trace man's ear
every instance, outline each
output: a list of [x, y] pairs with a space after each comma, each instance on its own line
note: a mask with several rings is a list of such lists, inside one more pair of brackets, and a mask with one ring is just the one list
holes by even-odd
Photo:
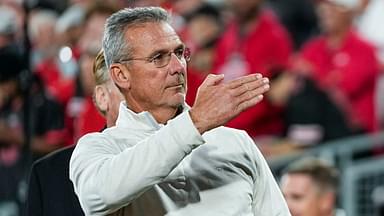
[[107, 92], [108, 91], [106, 87], [102, 85], [97, 85], [95, 88], [94, 95], [95, 99], [95, 103], [100, 112], [104, 114], [108, 111], [108, 106], [109, 96]]
[[332, 192], [328, 191], [323, 193], [319, 205], [323, 212], [331, 212], [335, 207], [336, 200], [336, 196], [334, 192]]
[[110, 74], [111, 78], [118, 88], [122, 90], [122, 91], [127, 90], [130, 88], [130, 75], [127, 67], [119, 63], [113, 63], [110, 67]]

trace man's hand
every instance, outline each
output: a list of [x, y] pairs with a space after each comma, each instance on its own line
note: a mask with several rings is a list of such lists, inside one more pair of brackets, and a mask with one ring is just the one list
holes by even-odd
[[263, 78], [261, 74], [253, 74], [235, 79], [226, 83], [223, 83], [224, 75], [217, 75], [210, 74], [207, 77], [199, 88], [195, 102], [190, 111], [191, 118], [196, 127], [201, 134], [209, 130], [217, 127], [223, 125], [243, 111], [250, 107], [255, 105], [263, 99], [263, 95], [269, 88], [269, 81], [267, 78]]

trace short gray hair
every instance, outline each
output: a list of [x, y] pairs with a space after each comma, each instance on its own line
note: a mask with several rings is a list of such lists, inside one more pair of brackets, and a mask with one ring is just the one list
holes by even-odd
[[119, 11], [113, 14], [108, 18], [106, 22], [103, 40], [103, 46], [106, 64], [108, 69], [112, 63], [118, 62], [124, 58], [129, 57], [131, 48], [129, 44], [125, 40], [124, 36], [127, 28], [145, 23], [156, 22], [163, 22], [170, 23], [170, 15], [163, 9], [159, 7], [138, 7], [134, 8], [126, 8]]

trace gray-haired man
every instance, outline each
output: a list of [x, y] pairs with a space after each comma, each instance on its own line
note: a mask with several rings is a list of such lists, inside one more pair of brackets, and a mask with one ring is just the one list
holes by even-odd
[[[70, 177], [73, 182], [82, 207], [87, 215], [130, 215], [130, 204], [148, 190], [156, 191], [162, 206], [167, 215], [269, 215], [289, 215], [286, 204], [265, 160], [251, 139], [245, 132], [221, 126], [244, 110], [257, 104], [269, 87], [268, 80], [257, 73], [224, 83], [223, 76], [209, 75], [200, 87], [194, 106], [190, 108], [184, 102], [186, 90], [186, 66], [190, 53], [169, 23], [169, 15], [161, 8], [151, 7], [121, 10], [110, 17], [107, 22], [103, 43], [106, 61], [111, 77], [124, 96], [125, 102], [121, 104], [116, 126], [99, 133], [89, 134], [81, 138], [72, 156], [70, 164]], [[148, 215], [144, 206], [140, 215]]]

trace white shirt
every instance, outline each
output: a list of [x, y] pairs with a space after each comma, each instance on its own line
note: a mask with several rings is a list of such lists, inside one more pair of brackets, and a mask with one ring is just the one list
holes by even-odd
[[[207, 215], [212, 216], [222, 216], [226, 215], [237, 216], [245, 215], [270, 216], [281, 216], [290, 215], [287, 206], [279, 189], [265, 160], [250, 137], [243, 131], [222, 127], [212, 129], [201, 136], [190, 118], [187, 108], [179, 115], [164, 125], [158, 124], [150, 113], [144, 112], [137, 114], [129, 110], [122, 102], [120, 106], [119, 115], [115, 127], [107, 129], [100, 133], [87, 134], [79, 140], [70, 161], [70, 176], [83, 209], [87, 215], [104, 215], [114, 213], [113, 215], [129, 215], [129, 204], [133, 205], [141, 196], [149, 191], [155, 191], [159, 198], [160, 205], [169, 216]], [[146, 215], [144, 207], [138, 215]]]

